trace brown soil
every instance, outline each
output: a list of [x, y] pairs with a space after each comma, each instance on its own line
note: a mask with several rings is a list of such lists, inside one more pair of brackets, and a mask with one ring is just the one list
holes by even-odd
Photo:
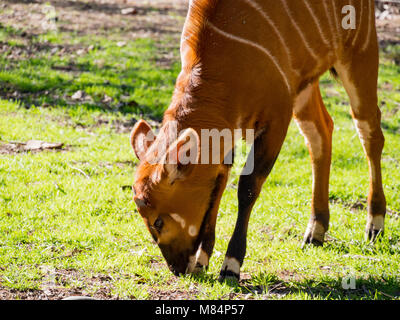
[[[0, 286], [0, 300], [14, 300], [18, 299], [27, 300], [59, 300], [73, 296], [85, 296], [100, 300], [107, 299], [117, 299], [118, 297], [112, 295], [111, 292], [112, 284], [114, 280], [110, 276], [102, 275], [95, 275], [85, 279], [80, 272], [76, 270], [55, 270], [52, 275], [53, 278], [43, 281], [42, 287], [37, 290], [20, 291]], [[78, 281], [81, 285], [77, 288], [67, 288], [64, 286]]]
[[[141, 37], [159, 37], [164, 35], [179, 36], [187, 8], [187, 1], [183, 0], [134, 0], [88, 0], [84, 1], [66, 0], [35, 0], [31, 1], [23, 0], [4, 0], [0, 6], [1, 11], [0, 22], [4, 25], [10, 25], [17, 29], [27, 30], [27, 36], [34, 36], [42, 33], [51, 27], [47, 20], [54, 19], [57, 29], [61, 31], [74, 32], [81, 34], [97, 34], [101, 35], [113, 33], [120, 33], [122, 38], [131, 39]], [[124, 14], [124, 9], [133, 8], [132, 13]], [[52, 16], [52, 9], [48, 9], [48, 3], [55, 11], [55, 17]]]
[[34, 153], [42, 151], [54, 151], [67, 150], [63, 148], [64, 144], [57, 142], [56, 143], [52, 142], [48, 142], [36, 140], [30, 140], [26, 142], [11, 142], [5, 143], [0, 140], [0, 154], [8, 154], [8, 155], [26, 152], [32, 152]]

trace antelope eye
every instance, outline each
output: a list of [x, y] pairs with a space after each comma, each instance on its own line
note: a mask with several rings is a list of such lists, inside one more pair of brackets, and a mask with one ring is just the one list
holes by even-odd
[[161, 232], [161, 230], [164, 224], [163, 220], [161, 218], [157, 218], [153, 225], [155, 229], [159, 232]]

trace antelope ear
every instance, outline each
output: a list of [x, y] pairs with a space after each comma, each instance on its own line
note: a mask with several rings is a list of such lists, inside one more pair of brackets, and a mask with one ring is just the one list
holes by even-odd
[[141, 160], [143, 159], [148, 149], [155, 140], [155, 136], [149, 124], [145, 120], [141, 120], [136, 123], [131, 132], [130, 141], [132, 147], [138, 159]]
[[184, 131], [178, 138], [169, 148], [166, 154], [164, 165], [164, 167], [168, 175], [169, 180], [171, 184], [176, 180], [182, 180], [189, 176], [193, 169], [195, 165], [199, 163], [200, 153], [200, 141], [199, 137], [197, 133], [194, 129], [190, 128]]

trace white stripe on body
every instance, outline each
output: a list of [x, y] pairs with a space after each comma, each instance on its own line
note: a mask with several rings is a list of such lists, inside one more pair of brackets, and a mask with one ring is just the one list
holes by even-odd
[[352, 45], [353, 47], [356, 43], [359, 37], [360, 32], [362, 27], [363, 21], [363, 10], [364, 12], [363, 0], [360, 0], [360, 14], [359, 21], [360, 21], [358, 25], [356, 33], [353, 39]]
[[330, 31], [334, 46], [335, 50], [337, 47], [337, 38], [332, 21], [326, 1], [322, 1], [326, 15], [327, 15], [327, 19], [329, 26]]
[[243, 38], [233, 35], [222, 30], [218, 28], [214, 25], [211, 22], [207, 21], [207, 25], [214, 31], [222, 36], [223, 36], [229, 39], [252, 47], [262, 52], [269, 58], [276, 68], [280, 74], [283, 79], [288, 90], [290, 95], [292, 93], [292, 89], [289, 83], [289, 80], [276, 59], [267, 49], [262, 46], [258, 44]]
[[330, 47], [331, 45], [328, 40], [328, 38], [324, 32], [321, 26], [319, 18], [316, 16], [313, 10], [308, 1], [309, 0], [303, 0], [303, 2], [311, 15], [314, 21], [321, 36], [321, 38], [324, 43], [327, 47]]
[[298, 24], [294, 18], [286, 1], [288, 0], [281, 0], [284, 7], [288, 15], [288, 16], [297, 32], [304, 43], [305, 46], [310, 55], [317, 61], [319, 60], [319, 58], [317, 54], [312, 48], [306, 38], [305, 35]]
[[[242, 0], [245, 2], [260, 14], [263, 18], [270, 26], [278, 38], [281, 46], [284, 48], [289, 62], [292, 66], [293, 60], [291, 51], [289, 48], [286, 44], [286, 42], [281, 33], [279, 29], [274, 22], [270, 17], [261, 7], [256, 1], [246, 0]], [[293, 68], [293, 65], [291, 69], [299, 75], [299, 72]]]
[[368, 47], [370, 42], [371, 37], [372, 25], [373, 24], [372, 17], [374, 18], [375, 16], [372, 11], [372, 9], [371, 0], [368, 0], [368, 26], [366, 38], [366, 41], [361, 49], [361, 51], [365, 51]]

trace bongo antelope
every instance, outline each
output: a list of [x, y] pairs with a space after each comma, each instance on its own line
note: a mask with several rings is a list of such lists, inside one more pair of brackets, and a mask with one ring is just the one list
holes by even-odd
[[[304, 244], [322, 245], [329, 225], [329, 179], [333, 122], [324, 105], [319, 88], [319, 77], [328, 70], [335, 70], [350, 97], [351, 113], [368, 161], [370, 178], [366, 238], [372, 240], [383, 231], [386, 206], [381, 177], [381, 154], [384, 144], [384, 137], [380, 125], [381, 114], [377, 103], [378, 47], [374, 16], [374, 0], [191, 0], [181, 39], [182, 68], [177, 80], [171, 103], [164, 116], [161, 130], [157, 137], [143, 119], [135, 125], [131, 134], [131, 144], [140, 162], [135, 175], [134, 197], [138, 210], [171, 269], [176, 274], [194, 272], [208, 265], [215, 241], [215, 227], [219, 203], [227, 182], [230, 166], [223, 163], [216, 164], [198, 163], [202, 153], [211, 151], [202, 149], [200, 134], [202, 129], [222, 129], [250, 128], [255, 130], [254, 150], [254, 171], [249, 175], [241, 175], [238, 188], [238, 217], [219, 278], [239, 277], [246, 250], [246, 237], [250, 214], [264, 182], [273, 167], [285, 138], [290, 121], [294, 119], [305, 138], [311, 157], [313, 178], [311, 215], [304, 237]], [[354, 6], [356, 23], [354, 29], [342, 28], [343, 6]], [[195, 162], [183, 162], [181, 158], [187, 151], [195, 155]], [[176, 123], [180, 135], [175, 137], [168, 132], [172, 123]], [[176, 156], [176, 162], [168, 163], [172, 154]], [[165, 152], [159, 152], [161, 146], [165, 146]], [[226, 155], [220, 148], [221, 159]], [[153, 159], [165, 159], [160, 162]]]

